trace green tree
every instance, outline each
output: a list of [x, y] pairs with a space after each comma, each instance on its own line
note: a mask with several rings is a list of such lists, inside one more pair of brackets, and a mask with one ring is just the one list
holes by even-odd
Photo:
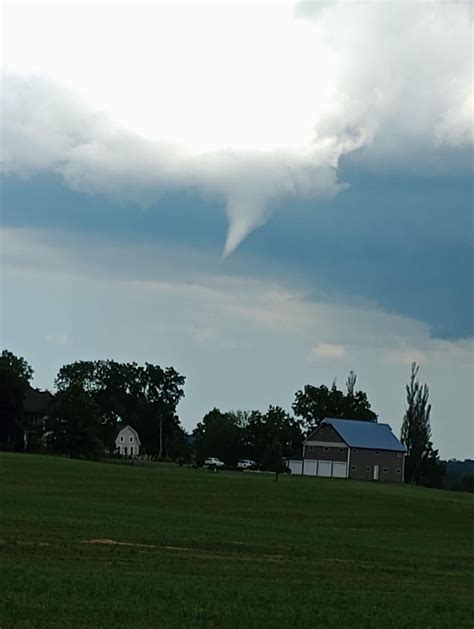
[[85, 391], [89, 392], [98, 406], [102, 417], [101, 430], [101, 437], [109, 449], [113, 449], [117, 425], [120, 421], [132, 425], [138, 432], [144, 449], [150, 454], [167, 454], [170, 450], [174, 451], [180, 441], [179, 434], [182, 430], [176, 412], [176, 408], [184, 393], [183, 387], [185, 380], [173, 367], [164, 368], [148, 363], [143, 366], [134, 363], [121, 363], [110, 360], [80, 361], [62, 367], [56, 379], [56, 385], [59, 391], [65, 390], [74, 383], [79, 384]]
[[225, 413], [216, 408], [214, 408], [206, 414], [201, 422], [199, 422], [193, 432], [193, 441], [198, 461], [202, 461], [211, 456], [217, 457], [221, 459], [228, 465], [235, 465], [241, 456], [243, 449], [243, 430], [238, 419], [234, 413]]
[[407, 449], [407, 454], [405, 466], [405, 482], [433, 486], [441, 486], [445, 468], [438, 458], [438, 451], [433, 449], [430, 419], [431, 407], [429, 400], [429, 389], [427, 384], [421, 385], [418, 379], [419, 367], [414, 361], [411, 366], [410, 380], [406, 387], [407, 408], [404, 418], [401, 431], [401, 441]]
[[357, 375], [351, 371], [346, 384], [347, 389], [345, 393], [337, 388], [335, 381], [330, 388], [325, 385], [318, 386], [306, 385], [303, 390], [297, 391], [295, 395], [295, 400], [292, 407], [296, 415], [302, 418], [303, 424], [306, 429], [314, 429], [326, 418], [350, 419], [377, 422], [377, 415], [372, 410], [369, 402], [366, 393], [360, 390], [355, 390]]
[[14, 372], [3, 369], [0, 372], [0, 449], [20, 451], [23, 450], [23, 430], [22, 426], [23, 412], [23, 402], [25, 394], [25, 389], [24, 382]]
[[283, 456], [283, 451], [282, 444], [275, 438], [270, 445], [269, 443], [265, 449], [263, 463], [263, 469], [274, 472], [275, 474], [275, 482], [278, 482], [279, 474], [284, 472], [286, 468]]
[[3, 449], [20, 451], [24, 449], [23, 434], [23, 406], [25, 394], [34, 373], [32, 368], [24, 358], [16, 356], [5, 348], [0, 355], [0, 447]]
[[459, 483], [460, 490], [465, 492], [474, 493], [474, 474], [464, 474], [461, 479]]
[[93, 459], [98, 457], [103, 451], [103, 443], [100, 437], [101, 415], [98, 407], [90, 393], [86, 391], [77, 383], [73, 383], [70, 387], [57, 393], [53, 403], [47, 427], [50, 441], [50, 447], [53, 451], [66, 454], [73, 458], [84, 458]]
[[263, 414], [257, 411], [248, 412], [248, 418], [243, 430], [246, 455], [253, 459], [259, 463], [263, 462], [265, 448], [276, 439], [281, 443], [284, 457], [294, 455], [300, 452], [303, 436], [301, 422], [292, 416], [279, 406], [269, 406], [267, 412]]
[[25, 384], [30, 382], [34, 374], [34, 370], [23, 357], [18, 357], [8, 350], [3, 350], [0, 357], [0, 373], [10, 372], [14, 374]]

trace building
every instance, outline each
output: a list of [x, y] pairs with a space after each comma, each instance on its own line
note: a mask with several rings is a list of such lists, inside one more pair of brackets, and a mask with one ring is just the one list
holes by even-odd
[[42, 391], [35, 389], [28, 385], [23, 402], [23, 415], [21, 425], [23, 431], [24, 449], [28, 451], [35, 451], [41, 444], [41, 440], [45, 432], [50, 409], [54, 396], [48, 391]]
[[288, 466], [293, 474], [328, 477], [347, 478], [359, 480], [375, 480], [393, 482], [403, 482], [406, 449], [392, 432], [389, 425], [374, 422], [326, 418], [303, 442], [302, 459], [288, 459]]
[[129, 456], [134, 457], [139, 455], [141, 443], [137, 432], [130, 426], [128, 425], [120, 429], [115, 440], [116, 452], [122, 456]]

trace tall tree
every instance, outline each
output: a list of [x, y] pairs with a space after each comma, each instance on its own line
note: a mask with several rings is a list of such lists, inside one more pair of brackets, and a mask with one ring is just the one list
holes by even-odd
[[213, 456], [220, 458], [228, 465], [235, 465], [242, 454], [243, 450], [243, 431], [238, 418], [234, 413], [225, 413], [216, 408], [214, 408], [205, 415], [202, 421], [198, 423], [193, 433], [193, 441], [198, 461], [202, 461], [208, 457]]
[[433, 449], [430, 419], [431, 407], [429, 400], [429, 389], [426, 383], [421, 385], [418, 379], [419, 367], [414, 361], [411, 366], [411, 373], [409, 382], [406, 386], [407, 407], [404, 418], [401, 431], [401, 440], [407, 449], [407, 455], [405, 465], [405, 479], [407, 483], [423, 484], [440, 487], [445, 470], [438, 457], [438, 451]]
[[372, 411], [366, 393], [360, 390], [355, 391], [356, 374], [351, 371], [346, 384], [347, 392], [345, 393], [337, 388], [335, 381], [329, 389], [325, 384], [318, 387], [306, 385], [303, 390], [297, 391], [295, 395], [295, 400], [292, 407], [296, 415], [302, 418], [303, 424], [306, 429], [315, 429], [326, 417], [376, 422], [377, 418], [376, 413]]
[[265, 449], [262, 468], [266, 470], [271, 471], [275, 473], [275, 481], [278, 482], [279, 474], [284, 472], [286, 468], [283, 457], [283, 451], [282, 444], [275, 438]]
[[0, 356], [0, 448], [19, 451], [24, 449], [22, 422], [23, 418], [23, 405], [26, 391], [33, 376], [33, 369], [24, 358], [16, 356], [8, 350], [3, 350]]
[[53, 451], [67, 454], [72, 458], [97, 458], [103, 451], [103, 442], [100, 435], [101, 417], [100, 410], [89, 392], [85, 391], [79, 383], [73, 383], [69, 388], [62, 390], [57, 394], [53, 403], [47, 427], [50, 441], [50, 446]]
[[0, 449], [20, 451], [24, 448], [22, 423], [23, 415], [23, 404], [25, 393], [25, 389], [24, 382], [13, 372], [1, 369], [0, 372]]
[[246, 448], [246, 454], [259, 463], [263, 462], [265, 450], [276, 438], [280, 443], [284, 457], [294, 455], [300, 452], [303, 435], [301, 422], [292, 416], [279, 406], [269, 406], [268, 411], [264, 414], [257, 411], [252, 411], [249, 415], [248, 420], [244, 428], [244, 441]]

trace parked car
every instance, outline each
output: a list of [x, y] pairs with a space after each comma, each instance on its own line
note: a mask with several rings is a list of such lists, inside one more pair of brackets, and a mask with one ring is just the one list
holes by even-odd
[[238, 461], [237, 468], [241, 470], [249, 470], [256, 469], [257, 465], [255, 461], [247, 459], [242, 459]]
[[216, 457], [208, 457], [204, 462], [204, 466], [211, 468], [221, 468], [226, 464]]

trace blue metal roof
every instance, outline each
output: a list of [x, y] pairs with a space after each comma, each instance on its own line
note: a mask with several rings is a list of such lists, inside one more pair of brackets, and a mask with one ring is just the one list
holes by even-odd
[[384, 424], [366, 421], [362, 421], [345, 419], [337, 419], [327, 418], [322, 422], [332, 426], [339, 434], [349, 447], [374, 449], [398, 451], [406, 452], [406, 449], [392, 432], [391, 428], [388, 424]]

